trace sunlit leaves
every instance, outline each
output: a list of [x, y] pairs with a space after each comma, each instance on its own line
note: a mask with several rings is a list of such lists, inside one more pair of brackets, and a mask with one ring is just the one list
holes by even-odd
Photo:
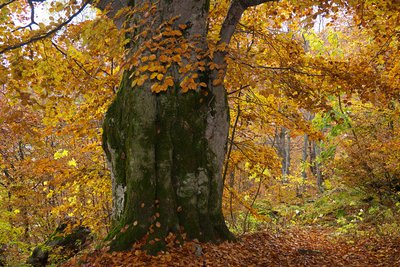
[[[274, 136], [284, 126], [290, 138], [299, 140], [306, 133], [312, 140], [324, 140], [320, 160], [333, 159], [336, 151], [341, 151], [335, 165], [352, 184], [365, 182], [359, 177], [368, 177], [368, 183], [375, 176], [377, 181], [399, 176], [398, 98], [400, 81], [398, 6], [387, 1], [364, 1], [361, 6], [355, 1], [286, 1], [266, 4], [246, 11], [229, 47], [216, 45], [221, 24], [229, 5], [229, 1], [211, 1], [208, 44], [199, 49], [198, 43], [206, 41], [188, 35], [189, 24], [176, 24], [177, 17], [165, 22], [156, 29], [152, 29], [157, 14], [155, 5], [145, 4], [135, 9], [123, 9], [117, 16], [130, 16], [139, 18], [119, 33], [105, 18], [69, 25], [59, 34], [5, 54], [0, 67], [1, 102], [0, 111], [0, 137], [1, 205], [1, 218], [7, 218], [6, 222], [0, 221], [11, 235], [1, 235], [1, 243], [11, 243], [23, 236], [23, 227], [30, 226], [31, 236], [25, 242], [35, 242], [33, 235], [41, 241], [64, 216], [75, 216], [97, 233], [108, 223], [110, 192], [110, 185], [100, 143], [102, 117], [116, 90], [123, 70], [129, 70], [131, 86], [140, 90], [150, 90], [155, 94], [174, 89], [184, 93], [192, 90], [213, 89], [225, 84], [230, 100], [232, 126], [238, 116], [236, 137], [228, 143], [232, 148], [225, 181], [229, 188], [225, 195], [237, 209], [241, 205], [255, 216], [259, 214], [251, 203], [257, 197], [257, 185], [265, 196], [271, 192], [286, 200], [290, 197], [279, 191], [288, 187], [284, 182], [299, 182], [299, 169], [310, 167], [305, 163], [288, 176], [288, 181], [281, 179], [281, 161], [274, 147]], [[28, 7], [28, 2], [17, 1], [0, 10], [0, 50], [10, 46], [17, 46], [34, 37], [46, 34], [78, 9], [81, 3], [50, 2], [49, 24], [42, 22], [18, 29], [12, 14], [19, 14], [20, 26], [29, 25], [30, 14], [21, 12]], [[343, 103], [351, 114], [341, 114], [331, 96], [346, 96]], [[315, 29], [314, 21], [322, 16], [335, 18], [321, 28]], [[227, 74], [225, 78], [226, 65], [213, 62], [214, 54], [226, 52]], [[307, 112], [318, 113], [313, 122], [307, 121], [303, 115]], [[217, 74], [211, 82], [205, 76], [210, 70]], [[155, 221], [156, 229], [164, 225]]]
[[[4, 54], [0, 74], [1, 91], [0, 98], [0, 141], [0, 181], [2, 185], [0, 194], [11, 197], [0, 200], [2, 216], [15, 229], [30, 229], [29, 236], [22, 231], [9, 236], [8, 244], [13, 244], [9, 251], [19, 250], [17, 262], [28, 253], [28, 245], [42, 242], [62, 222], [58, 219], [73, 216], [102, 236], [109, 221], [107, 214], [112, 211], [109, 205], [111, 196], [108, 171], [105, 166], [101, 144], [101, 119], [113, 96], [120, 78], [120, 63], [123, 56], [123, 35], [117, 31], [111, 22], [103, 19], [98, 19], [68, 26], [63, 33], [52, 40], [48, 39], [28, 45], [27, 47]], [[2, 215], [9, 208], [21, 211], [18, 213]]]
[[62, 149], [58, 150], [54, 155], [54, 159], [58, 159], [68, 156], [68, 150]]

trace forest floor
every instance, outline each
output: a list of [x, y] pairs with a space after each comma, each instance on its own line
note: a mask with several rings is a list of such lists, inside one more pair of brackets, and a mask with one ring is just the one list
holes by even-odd
[[62, 267], [79, 266], [164, 266], [361, 266], [400, 266], [400, 238], [382, 237], [353, 237], [346, 235], [334, 236], [334, 231], [326, 228], [312, 227], [297, 227], [283, 230], [266, 230], [240, 236], [237, 242], [225, 242], [218, 245], [187, 242], [181, 247], [172, 248], [167, 252], [154, 257], [148, 256], [138, 249], [125, 252], [119, 252], [107, 253], [101, 250], [73, 258]]

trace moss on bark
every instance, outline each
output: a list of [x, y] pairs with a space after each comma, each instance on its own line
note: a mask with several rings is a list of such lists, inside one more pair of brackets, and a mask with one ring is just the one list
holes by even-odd
[[[223, 153], [229, 127], [226, 98], [223, 103], [210, 91], [191, 91], [182, 95], [179, 87], [169, 88], [167, 92], [156, 94], [150, 92], [151, 82], [147, 82], [140, 88], [131, 88], [130, 73], [125, 72], [120, 89], [104, 120], [103, 145], [112, 174], [113, 184], [113, 199], [114, 229], [109, 236], [112, 250], [128, 249], [134, 242], [146, 239], [145, 247], [151, 254], [165, 247], [164, 239], [171, 232], [178, 235], [184, 231], [189, 238], [196, 238], [203, 241], [218, 241], [232, 238], [225, 224], [221, 210], [222, 192], [222, 183], [221, 170], [224, 157]], [[177, 17], [173, 25], [185, 24], [190, 25], [184, 32], [184, 37], [202, 36], [204, 42], [197, 42], [198, 49], [206, 48], [207, 21], [209, 1], [165, 1], [158, 2], [160, 23], [173, 17]], [[199, 75], [201, 83], [211, 84], [208, 73], [204, 72]], [[178, 77], [177, 69], [171, 66], [168, 75]], [[221, 125], [223, 130], [218, 132], [214, 126], [209, 127], [210, 121], [215, 125]], [[131, 45], [132, 50], [138, 49], [139, 44]]]
[[[171, 232], [177, 234], [184, 232], [191, 238], [196, 238], [202, 241], [218, 241], [232, 238], [225, 225], [220, 206], [221, 198], [212, 187], [217, 186], [220, 172], [214, 164], [215, 155], [208, 147], [205, 131], [212, 93], [206, 94], [194, 91], [183, 94], [179, 93], [179, 87], [160, 94], [153, 94], [141, 88], [132, 89], [129, 85], [129, 79], [126, 73], [117, 97], [107, 113], [104, 123], [103, 145], [113, 176], [114, 220], [114, 229], [110, 232], [111, 248], [115, 250], [129, 249], [134, 242], [147, 238], [146, 248], [151, 254], [165, 247], [164, 239]], [[123, 196], [117, 191], [124, 187]]]

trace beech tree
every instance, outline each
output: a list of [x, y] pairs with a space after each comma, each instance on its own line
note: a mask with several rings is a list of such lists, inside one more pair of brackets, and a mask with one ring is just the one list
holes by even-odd
[[[59, 141], [46, 143], [47, 154], [40, 153], [49, 170], [47, 175], [37, 157], [27, 157], [17, 165], [8, 160], [9, 142], [3, 142], [4, 155], [0, 160], [4, 183], [1, 188], [7, 194], [10, 177], [6, 172], [11, 166], [18, 175], [21, 168], [36, 179], [34, 190], [41, 193], [44, 201], [56, 199], [64, 189], [77, 195], [83, 187], [89, 192], [104, 193], [108, 185], [103, 179], [108, 173], [103, 167], [99, 145], [98, 124], [114, 92], [118, 92], [104, 119], [103, 144], [112, 174], [113, 226], [108, 238], [113, 250], [128, 249], [136, 240], [152, 253], [162, 249], [173, 236], [210, 241], [220, 241], [234, 238], [226, 226], [220, 209], [224, 178], [222, 173], [229, 129], [229, 109], [227, 95], [237, 96], [237, 119], [241, 119], [235, 139], [233, 133], [229, 143], [233, 146], [230, 163], [225, 166], [224, 174], [231, 168], [243, 166], [252, 178], [260, 176], [257, 193], [250, 204], [242, 203], [247, 208], [253, 206], [262, 183], [277, 176], [280, 168], [279, 159], [263, 139], [275, 126], [290, 130], [290, 139], [306, 133], [311, 140], [317, 140], [322, 135], [312, 129], [310, 122], [304, 121], [299, 110], [316, 113], [331, 109], [328, 97], [345, 94], [347, 102], [353, 93], [362, 100], [384, 104], [398, 97], [397, 53], [398, 31], [398, 4], [378, 1], [381, 5], [363, 1], [287, 1], [276, 3], [266, 0], [207, 1], [203, 0], [177, 1], [170, 0], [150, 1], [72, 1], [67, 4], [55, 1], [29, 0], [25, 2], [10, 0], [0, 4], [1, 16], [0, 54], [2, 58], [0, 77], [4, 98], [15, 93], [15, 103], [41, 108], [37, 116], [49, 130], [38, 130], [38, 144], [52, 132]], [[315, 34], [302, 34], [301, 25], [310, 24], [320, 14], [334, 19], [342, 14], [347, 12], [358, 28], [371, 30], [358, 36], [351, 34], [344, 53], [333, 33], [327, 37], [337, 53], [331, 53]], [[118, 33], [101, 14], [93, 22], [74, 25], [73, 20], [89, 3], [103, 10], [119, 29]], [[54, 214], [72, 214], [87, 207], [87, 197], [82, 194], [78, 202], [72, 197], [67, 206]], [[43, 2], [49, 5], [48, 23], [36, 22], [35, 7]], [[79, 148], [65, 141], [67, 136], [75, 142], [79, 138], [88, 144]], [[231, 188], [235, 185], [233, 177], [226, 187], [232, 196], [239, 195]], [[39, 153], [39, 145], [27, 139], [24, 143], [35, 147], [33, 151]], [[303, 39], [310, 41], [310, 51], [304, 51]], [[101, 210], [99, 205], [90, 213], [93, 219]], [[109, 202], [106, 194], [98, 198], [100, 204]], [[55, 174], [54, 168], [63, 170], [67, 166], [68, 173]], [[15, 216], [22, 217], [24, 209], [14, 209]], [[124, 72], [119, 89], [114, 86], [120, 81], [119, 68]], [[96, 164], [89, 176], [86, 166]], [[247, 141], [237, 145], [241, 139], [252, 139], [251, 147]], [[25, 192], [29, 185], [23, 183], [19, 192]], [[30, 162], [39, 175], [32, 171], [25, 162]], [[279, 102], [285, 103], [285, 111], [279, 109]], [[239, 23], [242, 15], [247, 9], [248, 15]], [[87, 220], [84, 224], [93, 226], [93, 220]], [[73, 185], [64, 182], [68, 179], [73, 180]], [[122, 53], [123, 41], [127, 54]], [[244, 128], [253, 134], [244, 134]], [[210, 5], [223, 7], [210, 9]], [[49, 127], [58, 126], [62, 131]], [[21, 175], [21, 181], [29, 180]], [[85, 151], [94, 153], [84, 156]]]
[[[210, 53], [210, 48], [207, 41], [207, 21], [209, 9], [209, 1], [204, 0], [200, 1], [135, 1], [134, 5], [137, 9], [148, 10], [144, 15], [125, 16], [125, 22], [117, 13], [133, 3], [126, 1], [100, 1], [98, 7], [108, 11], [108, 16], [114, 19], [120, 27], [126, 27], [147, 16], [152, 19], [151, 31], [158, 33], [160, 29], [160, 42], [173, 42], [173, 49], [186, 48], [186, 54], [183, 59], [160, 49], [154, 49], [156, 44], [148, 42], [159, 38], [153, 34], [147, 33], [144, 25], [135, 28], [137, 32], [145, 32], [138, 38], [132, 37], [130, 44], [130, 55], [140, 55], [139, 62], [124, 73], [118, 94], [108, 110], [104, 122], [103, 145], [112, 173], [114, 229], [110, 234], [111, 249], [118, 250], [127, 249], [135, 242], [146, 238], [146, 246], [151, 253], [165, 247], [165, 240], [169, 233], [179, 234], [184, 232], [190, 240], [196, 238], [202, 241], [218, 241], [234, 239], [225, 224], [221, 208], [223, 187], [222, 176], [222, 169], [225, 157], [229, 127], [229, 114], [226, 92], [222, 83], [226, 66], [224, 49], [229, 43], [243, 12], [248, 8], [269, 1], [265, 0], [233, 0], [222, 26], [214, 53]], [[188, 72], [189, 76], [182, 78], [183, 67], [198, 64], [198, 68]], [[157, 72], [156, 79], [152, 80], [147, 78], [147, 74], [137, 72], [150, 69]], [[175, 38], [168, 41], [169, 35]]]

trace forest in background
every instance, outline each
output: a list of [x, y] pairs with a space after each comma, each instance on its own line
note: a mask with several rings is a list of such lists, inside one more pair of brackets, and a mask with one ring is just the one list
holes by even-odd
[[[209, 55], [220, 49], [227, 49], [227, 75], [224, 82], [228, 95], [231, 125], [223, 177], [224, 185], [223, 206], [224, 216], [231, 231], [237, 235], [249, 232], [316, 225], [334, 229], [333, 234], [346, 236], [350, 241], [364, 236], [399, 237], [400, 222], [400, 76], [400, 4], [396, 1], [365, 1], [353, 9], [339, 1], [322, 2], [286, 0], [258, 6], [245, 12], [228, 48], [210, 46]], [[58, 31], [45, 36], [51, 29], [78, 10], [83, 4], [67, 5], [56, 1], [48, 3], [49, 22], [36, 24], [29, 10], [29, 4], [40, 6], [39, 2], [2, 1], [0, 5], [0, 172], [0, 260], [12, 266], [23, 264], [34, 248], [45, 242], [59, 225], [68, 222], [71, 229], [80, 224], [91, 229], [89, 250], [100, 245], [110, 229], [112, 208], [110, 175], [101, 146], [103, 116], [116, 94], [124, 69], [140, 60], [143, 64], [132, 81], [138, 85], [148, 79], [161, 81], [153, 90], [156, 94], [166, 90], [169, 82], [157, 67], [159, 63], [179, 62], [186, 52], [186, 44], [182, 42], [170, 47], [165, 46], [168, 56], [132, 58], [128, 61], [124, 55], [128, 29], [119, 31], [100, 11], [90, 10], [95, 16], [82, 16]], [[229, 6], [229, 1], [211, 1], [208, 32], [210, 44], [215, 42], [221, 21]], [[188, 74], [182, 81], [182, 93], [204, 87]], [[164, 37], [179, 39], [186, 29], [183, 24], [181, 31], [164, 32]], [[204, 68], [200, 62], [196, 65], [184, 65], [182, 72]], [[25, 45], [22, 41], [35, 36], [44, 36]], [[147, 7], [133, 12], [142, 12], [146, 16]], [[208, 65], [211, 70], [220, 66]]]

